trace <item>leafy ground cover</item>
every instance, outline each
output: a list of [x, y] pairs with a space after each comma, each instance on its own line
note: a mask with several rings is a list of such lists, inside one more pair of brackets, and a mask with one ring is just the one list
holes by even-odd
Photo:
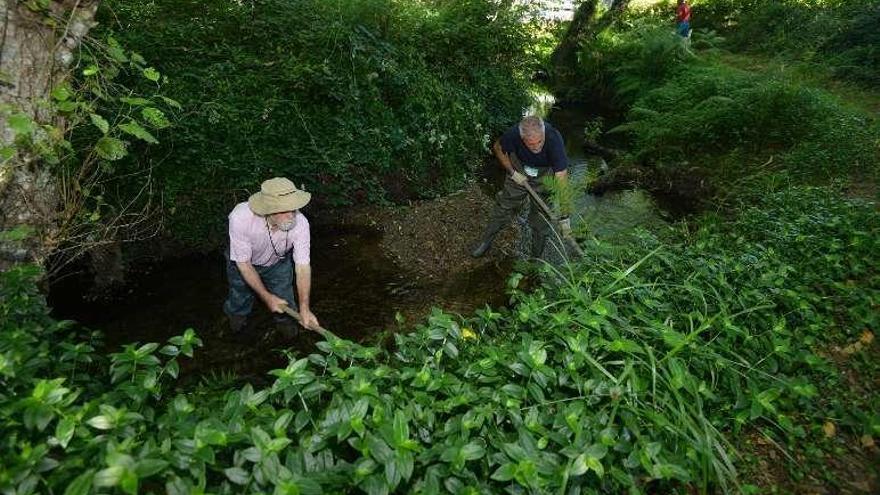
[[[51, 320], [32, 282], [37, 272], [24, 268], [3, 274], [0, 332], [0, 426], [3, 463], [0, 486], [23, 493], [102, 490], [234, 493], [244, 490], [283, 493], [337, 492], [353, 486], [368, 493], [410, 492], [433, 493], [535, 492], [749, 490], [738, 477], [740, 440], [758, 432], [787, 452], [788, 446], [824, 437], [828, 422], [845, 438], [875, 438], [880, 432], [876, 389], [869, 381], [860, 401], [844, 393], [849, 388], [827, 350], [832, 343], [865, 342], [877, 323], [880, 222], [872, 205], [842, 199], [828, 189], [798, 188], [753, 199], [736, 220], [706, 219], [706, 227], [694, 233], [685, 225], [642, 237], [627, 247], [587, 243], [589, 258], [559, 270], [547, 267], [543, 284], [525, 293], [517, 289], [520, 277], [511, 278], [511, 307], [464, 318], [438, 312], [387, 349], [330, 338], [308, 356], [291, 355], [288, 367], [273, 371], [266, 387], [175, 389], [178, 359], [198, 358], [199, 338], [191, 330], [165, 344], [132, 344], [105, 358], [92, 352], [93, 344], [68, 323]], [[867, 360], [877, 351], [869, 341], [850, 354]]]
[[[544, 266], [527, 291], [520, 273], [510, 277], [510, 306], [461, 317], [436, 311], [422, 324], [384, 348], [330, 337], [310, 353], [291, 352], [288, 364], [255, 384], [184, 387], [175, 383], [183, 359], [199, 359], [200, 337], [191, 329], [165, 343], [133, 343], [107, 356], [98, 353], [100, 335], [51, 318], [35, 283], [40, 271], [25, 266], [0, 274], [0, 482], [0, 490], [18, 493], [160, 492], [177, 493], [342, 493], [527, 493], [781, 491], [876, 491], [877, 437], [880, 433], [876, 331], [880, 312], [880, 217], [874, 204], [844, 197], [839, 187], [808, 187], [802, 183], [877, 172], [870, 145], [875, 122], [821, 92], [724, 66], [710, 57], [718, 38], [693, 39], [700, 59], [648, 20], [630, 18], [631, 30], [601, 34], [582, 58], [585, 80], [629, 111], [624, 130], [633, 144], [632, 159], [674, 166], [683, 159], [748, 167], [728, 189], [723, 211], [630, 237], [627, 244], [604, 244], [581, 232], [586, 258], [561, 267]], [[842, 478], [834, 464], [854, 465], [853, 450], [860, 454], [861, 479]], [[785, 163], [781, 170], [754, 168], [759, 151]]]

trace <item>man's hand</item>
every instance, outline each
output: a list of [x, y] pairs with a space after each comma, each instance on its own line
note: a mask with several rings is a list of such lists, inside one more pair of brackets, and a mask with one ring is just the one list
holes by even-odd
[[284, 313], [284, 308], [288, 306], [288, 304], [286, 300], [273, 294], [268, 294], [264, 301], [269, 310], [274, 313]]
[[315, 315], [308, 309], [302, 309], [300, 313], [302, 324], [304, 327], [310, 330], [317, 330], [320, 326], [320, 325]]
[[572, 236], [572, 231], [571, 227], [570, 218], [566, 217], [561, 219], [560, 219], [559, 223], [560, 227], [560, 232], [563, 238], [568, 238]]
[[523, 186], [527, 183], [528, 179], [525, 175], [515, 170], [514, 170], [511, 176], [511, 179], [518, 185]]

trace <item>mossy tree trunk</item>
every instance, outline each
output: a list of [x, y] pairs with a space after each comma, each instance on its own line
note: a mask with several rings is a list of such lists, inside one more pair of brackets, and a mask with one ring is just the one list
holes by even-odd
[[[63, 132], [64, 122], [52, 109], [50, 102], [52, 89], [68, 75], [76, 50], [92, 25], [98, 4], [98, 0], [0, 0], [0, 130], [4, 157], [0, 166], [0, 271], [20, 262], [43, 262], [57, 243], [57, 216], [59, 211], [57, 181], [49, 167], [27, 143], [30, 138], [55, 129]], [[30, 233], [27, 238], [19, 239], [20, 235], [9, 235], [10, 231]]]

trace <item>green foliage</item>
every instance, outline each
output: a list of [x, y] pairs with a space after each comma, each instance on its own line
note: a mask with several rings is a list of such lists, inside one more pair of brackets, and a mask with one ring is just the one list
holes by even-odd
[[[631, 154], [634, 159], [665, 163], [677, 163], [697, 157], [711, 162], [711, 157], [737, 150], [757, 156], [777, 155], [795, 176], [823, 179], [843, 174], [876, 177], [880, 171], [880, 124], [874, 116], [847, 107], [838, 99], [828, 93], [785, 79], [730, 68], [717, 60], [715, 47], [722, 41], [716, 34], [703, 31], [695, 33], [690, 48], [667, 27], [661, 26], [653, 13], [630, 17], [618, 30], [607, 31], [583, 50], [580, 65], [585, 85], [581, 90], [614, 101], [619, 108], [626, 111], [626, 121], [610, 132], [625, 132], [632, 138]], [[696, 53], [690, 49], [702, 46]]]
[[[45, 100], [31, 102], [40, 112], [27, 114], [14, 104], [0, 104], [0, 113], [8, 124], [14, 139], [0, 150], [0, 156], [4, 163], [17, 157], [21, 161], [38, 163], [54, 174], [56, 197], [52, 212], [53, 234], [48, 242], [60, 253], [50, 261], [50, 270], [71, 261], [94, 243], [127, 240], [138, 236], [128, 227], [149, 222], [141, 209], [152, 199], [143, 193], [150, 180], [149, 168], [129, 151], [138, 149], [138, 141], [154, 145], [159, 142], [150, 130], [158, 130], [171, 125], [165, 112], [172, 112], [174, 101], [159, 94], [160, 86], [144, 72], [145, 62], [139, 54], [125, 49], [112, 37], [85, 37], [81, 42], [76, 63], [64, 77], [54, 80]], [[152, 86], [137, 94], [131, 89], [139, 80], [151, 81]], [[57, 19], [45, 12], [48, 20]]]
[[847, 109], [835, 98], [821, 91], [780, 80], [775, 80], [719, 65], [694, 63], [682, 67], [660, 87], [643, 93], [630, 110], [627, 123], [617, 129], [633, 133], [635, 155], [665, 161], [683, 160], [695, 154], [723, 152], [739, 148], [761, 155], [779, 152], [792, 173], [829, 178], [844, 174], [854, 173], [875, 176], [880, 172], [880, 128], [877, 121], [866, 115]]
[[829, 2], [824, 0], [703, 0], [693, 3], [693, 26], [716, 29], [730, 39], [729, 47], [736, 50], [753, 50], [778, 56], [782, 55], [831, 67], [836, 76], [874, 87], [880, 82], [880, 32], [876, 29], [880, 21], [880, 5], [871, 0], [842, 0]]
[[162, 346], [133, 344], [102, 360], [67, 324], [51, 321], [32, 283], [37, 272], [25, 267], [0, 274], [0, 456], [0, 489], [25, 493], [67, 490], [70, 494], [111, 487], [127, 493], [164, 489], [168, 492], [383, 493], [619, 492], [736, 490], [737, 455], [727, 436], [758, 427], [788, 443], [808, 438], [824, 417], [839, 417], [842, 431], [877, 434], [876, 394], [852, 403], [828, 400], [843, 388], [832, 364], [818, 354], [832, 334], [846, 342], [866, 325], [878, 325], [873, 306], [880, 296], [880, 222], [873, 206], [847, 201], [824, 189], [798, 189], [746, 199], [750, 205], [731, 223], [708, 219], [694, 237], [685, 227], [668, 232], [664, 242], [647, 234], [628, 248], [590, 243], [587, 258], [564, 273], [548, 268], [548, 278], [532, 293], [513, 291], [513, 307], [499, 313], [487, 309], [465, 320], [437, 311], [411, 333], [397, 335], [393, 351], [332, 338], [319, 343], [317, 352], [271, 372], [274, 381], [264, 389], [200, 387], [194, 391], [172, 391], [169, 381], [177, 375], [176, 356], [191, 355], [200, 342], [191, 330]]
[[484, 154], [489, 137], [516, 120], [527, 103], [526, 73], [530, 63], [525, 51], [528, 34], [520, 25], [519, 10], [503, 3], [482, 0], [409, 2], [390, 0], [356, 0], [341, 2], [276, 0], [252, 2], [162, 0], [134, 2], [103, 2], [103, 17], [123, 23], [116, 36], [145, 55], [169, 80], [167, 88], [183, 106], [186, 117], [151, 155], [162, 156], [163, 164], [154, 171], [170, 214], [172, 233], [195, 242], [205, 241], [221, 230], [230, 207], [270, 176], [285, 175], [313, 192], [318, 202], [334, 205], [439, 194], [458, 187]]

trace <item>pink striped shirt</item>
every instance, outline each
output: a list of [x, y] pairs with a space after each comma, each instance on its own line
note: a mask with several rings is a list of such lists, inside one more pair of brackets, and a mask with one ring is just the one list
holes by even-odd
[[309, 222], [303, 214], [297, 211], [295, 217], [295, 224], [294, 228], [286, 232], [279, 229], [271, 230], [268, 226], [266, 217], [253, 213], [245, 201], [235, 206], [229, 216], [230, 260], [237, 262], [249, 262], [254, 265], [261, 266], [272, 266], [282, 259], [279, 254], [283, 256], [286, 251], [292, 249], [294, 263], [300, 265], [310, 265], [310, 233]]

